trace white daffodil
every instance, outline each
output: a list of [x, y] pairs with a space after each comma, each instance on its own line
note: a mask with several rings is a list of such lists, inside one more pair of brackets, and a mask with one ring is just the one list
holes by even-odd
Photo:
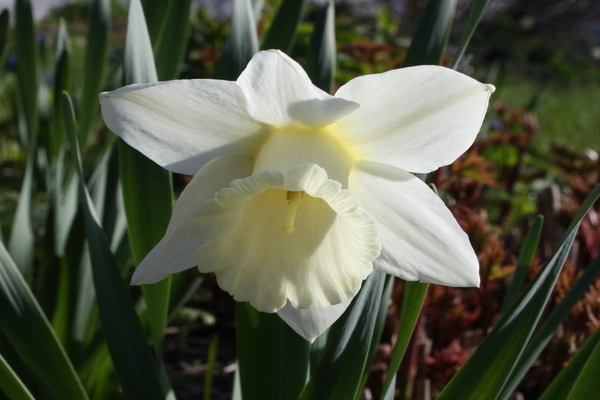
[[472, 144], [482, 123], [493, 88], [452, 70], [435, 66], [412, 67], [356, 78], [339, 89], [334, 97], [317, 88], [297, 63], [278, 50], [257, 53], [236, 82], [213, 80], [184, 80], [129, 86], [100, 95], [103, 116], [109, 128], [136, 149], [170, 171], [195, 176], [178, 199], [165, 236], [138, 266], [132, 284], [152, 283], [196, 265], [202, 273], [216, 272], [218, 284], [238, 301], [247, 301], [260, 311], [277, 312], [295, 331], [312, 341], [341, 315], [374, 267], [403, 279], [455, 286], [478, 286], [478, 261], [468, 239], [442, 201], [424, 183], [408, 172], [427, 173], [452, 162]]

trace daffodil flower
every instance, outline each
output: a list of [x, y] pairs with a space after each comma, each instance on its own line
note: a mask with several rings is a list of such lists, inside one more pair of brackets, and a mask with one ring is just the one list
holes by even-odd
[[247, 301], [259, 311], [277, 312], [289, 325], [308, 340], [313, 340], [342, 314], [374, 268], [410, 281], [419, 281], [454, 286], [475, 286], [479, 284], [478, 261], [467, 237], [444, 204], [428, 186], [409, 172], [426, 173], [452, 162], [472, 144], [480, 128], [493, 87], [446, 68], [434, 66], [411, 67], [356, 78], [340, 88], [333, 97], [313, 85], [301, 66], [280, 51], [263, 51], [256, 54], [236, 82], [202, 79], [131, 85], [100, 95], [104, 120], [109, 128], [137, 150], [170, 171], [194, 176], [177, 201], [165, 236], [137, 267], [132, 279], [133, 284], [152, 283], [196, 265], [202, 273], [215, 272], [219, 286], [239, 301]]

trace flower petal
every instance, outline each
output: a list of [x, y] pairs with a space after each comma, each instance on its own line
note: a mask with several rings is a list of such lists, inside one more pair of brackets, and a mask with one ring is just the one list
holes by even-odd
[[238, 106], [236, 96], [237, 85], [233, 82], [210, 80], [180, 80], [159, 83], [130, 85], [114, 91], [102, 93], [100, 99], [104, 119], [108, 127], [132, 146], [163, 167], [177, 173], [193, 175], [207, 162], [216, 157], [225, 155], [252, 156], [262, 139], [260, 133], [262, 128], [259, 123], [250, 119]]
[[451, 163], [470, 147], [479, 131], [488, 105], [489, 98], [494, 89], [493, 85], [486, 85], [453, 70], [436, 66], [419, 66], [390, 71], [385, 73], [363, 76], [352, 80], [338, 90], [336, 96], [359, 103], [361, 107], [333, 125], [343, 141], [347, 141], [362, 158], [399, 167], [407, 171], [425, 173]]
[[341, 303], [327, 307], [322, 308], [314, 305], [307, 309], [298, 309], [293, 307], [289, 302], [281, 309], [277, 313], [295, 332], [311, 343], [334, 323], [338, 320], [351, 303], [351, 299]]
[[238, 157], [219, 157], [206, 164], [194, 177], [181, 194], [175, 205], [165, 236], [161, 240], [142, 261], [133, 274], [131, 283], [135, 285], [154, 283], [160, 281], [170, 274], [180, 272], [196, 265], [195, 253], [200, 241], [193, 235], [189, 222], [191, 214], [196, 211], [203, 202], [213, 197], [216, 192], [227, 186], [235, 179], [246, 177], [252, 173], [253, 159]]
[[423, 182], [409, 173], [392, 166], [365, 161], [357, 161], [352, 171], [349, 182], [349, 187], [359, 198], [362, 206], [376, 219], [383, 251], [375, 264], [375, 268], [409, 281], [417, 281], [462, 287], [479, 285], [479, 264], [468, 238], [451, 213], [438, 196]]
[[[306, 309], [313, 305], [324, 307], [343, 302], [353, 297], [359, 291], [362, 281], [372, 272], [372, 260], [378, 257], [380, 248], [374, 220], [361, 209], [356, 197], [337, 182], [327, 178], [326, 171], [314, 164], [304, 164], [284, 171], [264, 171], [242, 180], [233, 181], [230, 188], [223, 189], [211, 200], [204, 203], [193, 221], [194, 231], [202, 243], [197, 252], [198, 266], [201, 272], [216, 272], [218, 285], [234, 296], [236, 301], [248, 301], [259, 311], [274, 312], [284, 307], [289, 298], [292, 307]], [[298, 211], [293, 211], [292, 200]]]
[[357, 109], [359, 104], [339, 98], [335, 98], [313, 85], [309, 77], [299, 64], [279, 50], [269, 50], [257, 53], [237, 80], [239, 87], [238, 99], [240, 106], [253, 118], [259, 121], [276, 126], [284, 126], [299, 123], [309, 126], [316, 127], [326, 126]]

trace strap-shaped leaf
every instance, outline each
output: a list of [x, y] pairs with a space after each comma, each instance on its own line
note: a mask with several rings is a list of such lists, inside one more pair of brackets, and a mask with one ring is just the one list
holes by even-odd
[[243, 70], [252, 57], [259, 50], [254, 11], [251, 0], [233, 0], [233, 12], [231, 22], [230, 35], [217, 65], [216, 77], [222, 79], [235, 80]]
[[454, 16], [456, 5], [456, 0], [428, 0], [427, 4], [420, 19], [412, 39], [411, 45], [407, 53], [403, 66], [405, 67], [426, 64], [438, 65], [441, 61], [446, 47]]
[[518, 364], [512, 372], [499, 398], [504, 399], [508, 399], [514, 390], [545, 347], [552, 338], [562, 321], [566, 319], [570, 312], [596, 278], [600, 272], [600, 256], [598, 256], [587, 267], [582, 275], [569, 290], [562, 300], [552, 311], [533, 336], [527, 346], [523, 354], [520, 358]]
[[470, 10], [466, 25], [462, 33], [460, 41], [455, 55], [455, 59], [453, 64], [453, 68], [456, 69], [477, 26], [486, 7], [490, 0], [474, 0], [471, 5], [471, 10]]
[[310, 42], [309, 49], [307, 56], [307, 63], [306, 70], [314, 85], [327, 92], [331, 91], [336, 64], [335, 14], [335, 6], [333, 0], [329, 0], [327, 4], [319, 11]]
[[527, 344], [551, 293], [553, 287], [573, 243], [579, 224], [586, 213], [600, 195], [600, 185], [598, 185], [584, 202], [567, 231], [563, 240], [544, 268], [540, 271], [513, 305], [508, 310], [467, 361], [439, 395], [438, 400], [459, 399], [497, 399], [508, 379], [511, 372], [517, 363]]
[[401, 316], [396, 343], [392, 352], [392, 356], [382, 391], [381, 399], [393, 398], [396, 378], [396, 373], [400, 365], [413, 333], [421, 311], [429, 286], [429, 284], [417, 282], [406, 282], [405, 286], [401, 311], [400, 316]]
[[241, 393], [244, 400], [253, 400], [272, 399], [276, 400], [297, 399], [305, 383], [308, 369], [308, 352], [309, 344], [284, 323], [278, 315], [259, 312], [247, 303], [237, 302], [236, 307], [236, 339]]
[[0, 328], [23, 360], [40, 380], [56, 398], [63, 399], [84, 400], [88, 398], [76, 373], [62, 346], [57, 338], [37, 301], [1, 241], [0, 243], [0, 311]]
[[[577, 381], [581, 378], [584, 380], [590, 379], [595, 383], [597, 389], [597, 381], [598, 363], [597, 359], [590, 364], [590, 365], [596, 369], [591, 371], [593, 375], [591, 376], [583, 372], [593, 354], [597, 356], [600, 343], [600, 329], [597, 329], [585, 342], [576, 353], [567, 366], [562, 369], [538, 400], [567, 400], [571, 394]], [[590, 399], [595, 397], [579, 397], [574, 399]], [[598, 390], [595, 393], [597, 398]]]
[[361, 378], [366, 364], [371, 362], [368, 358], [372, 341], [385, 282], [385, 274], [379, 271], [374, 271], [365, 281], [359, 293], [354, 299], [350, 307], [330, 334], [329, 345], [323, 358], [304, 389], [300, 397], [301, 400], [318, 400], [355, 399], [359, 393], [362, 382]]
[[502, 314], [513, 304], [526, 279], [527, 273], [535, 255], [541, 234], [543, 225], [543, 216], [538, 216], [528, 231], [524, 239], [519, 255], [516, 268], [502, 306], [501, 313]]
[[19, 89], [20, 107], [24, 117], [24, 125], [20, 132], [21, 143], [24, 148], [35, 147], [32, 142], [34, 141], [32, 137], [37, 134], [38, 124], [38, 88], [40, 81], [40, 74], [38, 68], [38, 46], [36, 42], [34, 25], [30, 0], [16, 0], [15, 5], [15, 31], [17, 62], [17, 81]]
[[99, 222], [84, 180], [72, 106], [69, 96], [64, 92], [63, 97], [65, 116], [65, 123], [72, 154], [76, 161], [79, 178], [79, 193], [84, 215], [86, 235], [91, 257], [93, 279], [99, 312], [104, 334], [116, 372], [126, 398], [143, 400], [164, 399], [163, 390], [159, 382], [159, 376], [153, 359], [133, 304], [124, 284], [110, 248]]
[[189, 16], [190, 12], [191, 0], [180, 0], [176, 1], [170, 1], [169, 6], [162, 18], [160, 33], [156, 41], [153, 41], [155, 52], [156, 67], [159, 80], [165, 80], [176, 79], [179, 73], [184, 53], [187, 47], [188, 41], [190, 22]]
[[15, 214], [10, 234], [9, 251], [14, 261], [25, 278], [29, 281], [31, 280], [31, 268], [33, 260], [34, 248], [34, 236], [31, 219], [31, 202], [33, 191], [34, 152], [30, 151], [29, 157], [27, 163]]
[[276, 15], [273, 20], [269, 29], [262, 39], [261, 49], [279, 49], [290, 55], [296, 40], [298, 27], [304, 15], [304, 10], [305, 0], [285, 0], [279, 8]]
[[[135, 265], [138, 265], [162, 237], [166, 230], [171, 214], [173, 197], [170, 173], [162, 168], [128, 145], [119, 140], [119, 155], [120, 173], [130, 246]], [[140, 0], [132, 0], [130, 4], [125, 48], [124, 71], [125, 84], [155, 82], [157, 78], [152, 49]], [[162, 363], [162, 346], [168, 310], [170, 277], [155, 284], [141, 286], [147, 308], [152, 335], [158, 360]]]
[[0, 392], [4, 392], [11, 400], [35, 400], [31, 393], [6, 361], [0, 353]]
[[82, 87], [77, 115], [78, 117], [78, 132], [80, 136], [82, 145], [85, 146], [90, 131], [94, 122], [97, 121], [99, 111], [98, 94], [102, 91], [105, 80], [106, 70], [108, 59], [109, 44], [108, 37], [110, 26], [111, 11], [110, 0], [94, 0], [91, 4], [89, 15], [89, 29], [87, 38]]

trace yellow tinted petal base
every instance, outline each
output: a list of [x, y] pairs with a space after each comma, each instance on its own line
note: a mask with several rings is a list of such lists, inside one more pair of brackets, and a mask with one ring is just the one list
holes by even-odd
[[314, 305], [322, 307], [340, 303], [353, 297], [359, 289], [362, 282], [372, 271], [372, 260], [378, 257], [380, 250], [375, 222], [369, 214], [363, 210], [354, 194], [342, 188], [338, 182], [328, 179], [326, 172], [315, 164], [304, 164], [284, 171], [264, 171], [241, 180], [232, 181], [230, 188], [221, 189], [214, 198], [204, 203], [192, 221], [193, 230], [202, 244], [197, 251], [196, 258], [201, 272], [215, 272], [220, 287], [233, 295], [236, 301], [248, 301], [260, 311], [274, 312], [282, 308], [288, 300], [296, 308], [304, 309]]

